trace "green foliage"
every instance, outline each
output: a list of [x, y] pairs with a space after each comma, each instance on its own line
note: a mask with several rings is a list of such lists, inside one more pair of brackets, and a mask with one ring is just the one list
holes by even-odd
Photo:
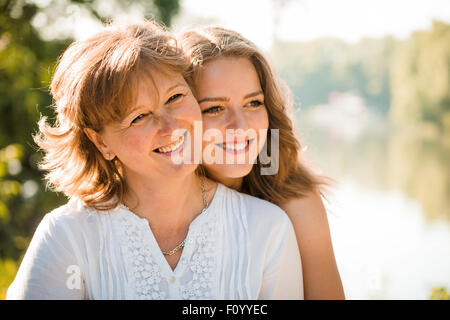
[[173, 17], [178, 13], [180, 8], [179, 1], [180, 0], [153, 0], [153, 2], [157, 8], [159, 13], [159, 17], [162, 22], [167, 26], [171, 25], [172, 16]]
[[390, 111], [390, 118], [399, 125], [410, 124], [426, 124], [435, 128], [438, 135], [450, 137], [450, 88], [449, 84], [450, 76], [450, 25], [440, 22], [434, 22], [432, 30], [416, 32], [407, 40], [397, 45], [392, 64], [391, 84], [392, 92], [392, 101]]
[[17, 181], [9, 179], [4, 179], [5, 175], [7, 177], [9, 171], [17, 172], [21, 167], [20, 161], [22, 157], [22, 145], [10, 145], [5, 148], [0, 150], [0, 216], [0, 220], [3, 225], [7, 225], [10, 221], [11, 216], [7, 204], [8, 200], [15, 196], [19, 195], [21, 184]]
[[288, 83], [303, 107], [325, 103], [331, 91], [342, 91], [351, 92], [362, 97], [373, 112], [382, 116], [387, 116], [399, 125], [412, 124], [422, 124], [417, 128], [431, 134], [430, 130], [436, 131], [437, 135], [445, 136], [448, 144], [450, 143], [450, 25], [442, 22], [434, 22], [432, 30], [416, 32], [407, 40], [399, 41], [389, 37], [378, 39], [365, 39], [353, 45], [334, 39], [322, 39], [304, 43], [276, 42], [271, 53], [281, 77]]
[[132, 5], [140, 5], [144, 13], [145, 18], [150, 19], [155, 19], [161, 22], [168, 27], [170, 27], [172, 19], [180, 10], [179, 0], [154, 0], [150, 1], [146, 0], [77, 0], [67, 0], [67, 1], [81, 6], [89, 11], [92, 15], [94, 17], [103, 23], [110, 21], [113, 17], [110, 15], [106, 15], [99, 10], [100, 5], [102, 2], [116, 8], [116, 11], [125, 11]]
[[46, 106], [51, 104], [51, 99], [47, 92], [47, 88], [50, 81], [50, 71], [60, 53], [67, 43], [41, 41], [36, 32], [30, 25], [29, 20], [36, 13], [37, 9], [34, 5], [25, 5], [22, 9], [23, 14], [16, 18], [11, 17], [7, 12], [0, 17], [0, 115], [0, 146], [4, 146], [12, 141], [23, 145], [31, 143], [30, 128], [34, 127], [39, 115], [37, 106]]
[[1, 2], [0, 31], [0, 174], [0, 259], [10, 258], [15, 260], [19, 259], [27, 245], [30, 236], [43, 214], [61, 202], [56, 195], [45, 191], [41, 181], [42, 174], [36, 169], [36, 163], [39, 159], [39, 155], [33, 147], [32, 134], [37, 128], [36, 123], [41, 113], [51, 115], [51, 109], [37, 109], [52, 104], [47, 88], [50, 81], [51, 71], [58, 56], [69, 42], [54, 41], [47, 42], [40, 39], [36, 31], [30, 24], [30, 20], [37, 13], [38, 9], [35, 5], [17, 1]]
[[18, 269], [18, 263], [15, 261], [11, 259], [7, 259], [3, 260], [0, 259], [0, 300], [4, 300], [6, 297], [6, 292], [8, 287], [12, 281], [13, 281]]
[[336, 39], [322, 39], [304, 43], [276, 42], [271, 53], [280, 76], [287, 82], [303, 107], [307, 107], [328, 102], [328, 94], [333, 91], [351, 92], [364, 98], [368, 105], [376, 114], [386, 115], [390, 100], [389, 71], [391, 57], [396, 43], [393, 38], [388, 37], [381, 39], [364, 39], [357, 44], [351, 45]]
[[429, 221], [441, 219], [450, 219], [450, 171], [448, 170], [450, 161], [450, 146], [446, 146], [438, 139], [431, 139], [428, 137], [424, 137], [424, 132], [404, 129], [392, 134], [386, 144], [387, 148], [387, 152], [383, 164], [384, 165], [388, 184], [393, 189], [401, 190], [403, 194], [417, 200], [421, 205], [426, 219]]
[[450, 291], [446, 290], [445, 288], [437, 287], [433, 287], [432, 290], [430, 297], [431, 300], [450, 300]]

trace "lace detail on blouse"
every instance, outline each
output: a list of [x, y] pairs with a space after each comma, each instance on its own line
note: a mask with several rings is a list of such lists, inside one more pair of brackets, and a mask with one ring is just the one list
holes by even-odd
[[135, 288], [137, 299], [166, 299], [166, 293], [160, 289], [159, 285], [162, 279], [161, 272], [159, 266], [155, 263], [149, 248], [147, 233], [144, 232], [144, 228], [149, 228], [148, 224], [146, 225], [144, 220], [132, 219], [126, 217], [122, 215], [120, 218], [122, 238], [125, 240], [123, 245], [124, 249], [124, 255], [125, 261], [131, 265], [131, 270], [129, 274], [131, 280]]
[[203, 224], [200, 230], [196, 230], [189, 235], [191, 243], [195, 243], [196, 249], [195, 247], [196, 252], [193, 254], [188, 267], [192, 273], [192, 279], [185, 285], [180, 287], [180, 294], [183, 299], [213, 299], [213, 288], [214, 290], [213, 274], [216, 266], [215, 251], [215, 245], [217, 242], [217, 221], [215, 220]]
[[[153, 239], [147, 221], [136, 216], [125, 207], [120, 210], [118, 222], [121, 236], [124, 257], [129, 270], [129, 277], [134, 287], [137, 299], [166, 299], [168, 294], [165, 289], [168, 281], [161, 270], [157, 260], [152, 255], [151, 251]], [[214, 299], [214, 273], [216, 269], [217, 219], [209, 219], [189, 230], [184, 250], [189, 251], [181, 257], [179, 262], [186, 261], [185, 269], [182, 273], [179, 289], [180, 299]]]

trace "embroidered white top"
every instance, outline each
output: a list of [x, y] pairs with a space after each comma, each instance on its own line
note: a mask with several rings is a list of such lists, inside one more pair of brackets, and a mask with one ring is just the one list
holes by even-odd
[[303, 299], [302, 269], [300, 255], [292, 225], [286, 214], [278, 207], [268, 202], [237, 192], [218, 183], [217, 191], [207, 210], [192, 221], [189, 227], [186, 243], [176, 268], [172, 270], [158, 246], [147, 220], [136, 215], [122, 205], [108, 212], [99, 212], [88, 208], [79, 200], [74, 199], [44, 216], [37, 229], [27, 250], [14, 281], [7, 290], [7, 299]]

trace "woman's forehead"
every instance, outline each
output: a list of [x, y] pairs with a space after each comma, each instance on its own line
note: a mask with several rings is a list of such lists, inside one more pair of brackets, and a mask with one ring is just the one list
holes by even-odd
[[229, 58], [227, 57], [214, 60], [207, 63], [198, 73], [195, 80], [195, 85], [197, 92], [200, 96], [199, 97], [205, 94], [229, 94], [234, 91], [247, 94], [251, 92], [261, 90], [259, 78], [255, 68], [249, 59], [245, 58]]
[[133, 103], [133, 107], [138, 106], [143, 104], [156, 103], [162, 98], [171, 90], [177, 87], [187, 87], [187, 84], [182, 74], [178, 72], [168, 69], [164, 69], [159, 69], [145, 70], [137, 75], [135, 85], [133, 86], [135, 89]]

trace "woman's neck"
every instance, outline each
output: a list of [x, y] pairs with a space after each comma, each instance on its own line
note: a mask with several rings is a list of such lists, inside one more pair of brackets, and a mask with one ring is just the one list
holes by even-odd
[[225, 177], [215, 176], [211, 175], [211, 178], [216, 181], [228, 187], [238, 191], [241, 189], [243, 182], [243, 177], [235, 178]]
[[133, 179], [127, 180], [129, 191], [126, 195], [124, 200], [125, 204], [136, 214], [142, 218], [146, 218], [152, 228], [169, 232], [176, 232], [187, 227], [190, 223], [201, 211], [203, 203], [199, 177], [194, 172], [184, 177], [167, 178], [155, 184], [155, 179], [151, 181], [143, 179]]

